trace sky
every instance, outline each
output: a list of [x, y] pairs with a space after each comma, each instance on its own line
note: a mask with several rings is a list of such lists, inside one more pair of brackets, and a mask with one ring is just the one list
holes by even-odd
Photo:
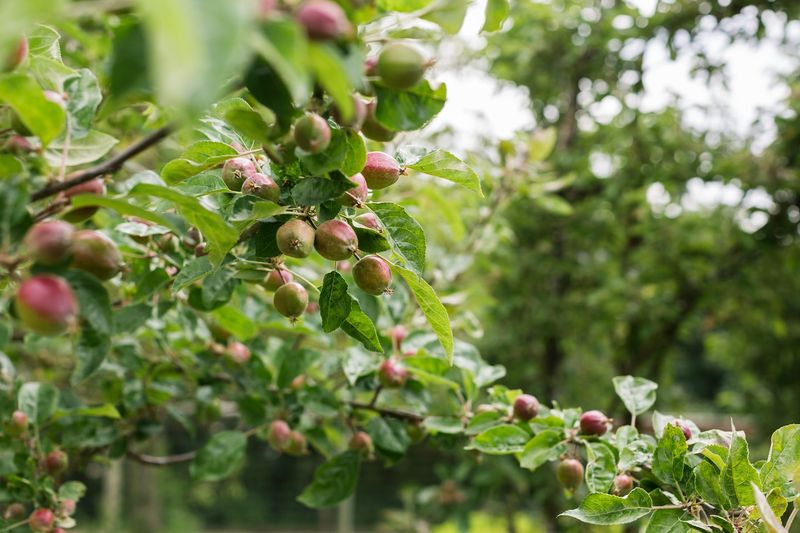
[[[794, 42], [800, 42], [800, 21], [785, 22], [775, 15], [764, 16], [767, 37], [758, 44], [736, 43], [729, 47], [723, 37], [708, 24], [695, 42], [711, 58], [726, 63], [727, 87], [693, 78], [691, 72], [693, 51], [685, 50], [672, 60], [664, 43], [657, 41], [640, 44], [644, 49], [644, 95], [639, 104], [644, 111], [656, 111], [670, 104], [677, 94], [683, 108], [685, 124], [699, 130], [734, 132], [743, 138], [749, 134], [751, 150], [759, 152], [773, 141], [775, 133], [772, 117], [785, 111], [784, 101], [790, 89], [779, 78], [797, 68], [797, 58], [787, 56], [776, 43], [784, 31]], [[443, 110], [429, 127], [431, 132], [449, 127], [456, 132], [452, 148], [456, 151], [479, 148], [482, 135], [490, 134], [494, 138], [510, 138], [516, 131], [533, 129], [535, 122], [528, 106], [526, 90], [493, 79], [478, 65], [449, 69], [445, 63], [435, 73], [436, 80], [447, 82], [448, 101]], [[678, 201], [671, 199], [664, 189], [655, 184], [647, 194], [653, 206], [661, 205], [666, 216], [677, 216], [684, 210], [711, 209], [718, 205], [742, 205], [742, 228], [752, 232], [766, 221], [765, 213], [743, 214], [750, 207], [769, 209], [771, 201], [766, 193], [751, 192], [746, 197], [738, 186], [690, 180], [687, 194]], [[471, 6], [459, 36], [460, 45], [479, 50], [485, 41], [479, 34], [482, 25], [485, 0], [479, 0]], [[608, 97], [591, 109], [600, 120], [610, 120], [622, 107], [614, 97]], [[610, 178], [614, 173], [607, 160], [600, 156], [593, 165], [597, 178]], [[626, 0], [647, 16], [652, 15], [657, 0]], [[755, 12], [746, 12], [730, 22], [745, 28], [755, 23]], [[439, 50], [442, 57], [458, 52], [458, 45], [446, 45], [454, 48]]]

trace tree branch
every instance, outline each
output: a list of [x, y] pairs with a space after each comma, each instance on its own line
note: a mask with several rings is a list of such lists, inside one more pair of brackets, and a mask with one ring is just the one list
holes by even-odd
[[75, 186], [86, 182], [103, 175], [115, 172], [121, 168], [126, 161], [166, 138], [173, 130], [172, 126], [167, 125], [157, 130], [136, 142], [106, 161], [79, 171], [70, 174], [65, 181], [50, 184], [32, 194], [31, 201], [37, 201], [48, 197]]
[[369, 410], [380, 414], [386, 416], [413, 422], [420, 422], [424, 420], [424, 416], [419, 415], [415, 413], [393, 409], [391, 408], [379, 407], [366, 403], [355, 401], [349, 401], [348, 404], [355, 409]]
[[148, 465], [161, 466], [191, 461], [196, 455], [198, 451], [192, 451], [174, 455], [166, 456], [154, 456], [140, 453], [129, 450], [128, 451], [126, 456], [140, 463]]

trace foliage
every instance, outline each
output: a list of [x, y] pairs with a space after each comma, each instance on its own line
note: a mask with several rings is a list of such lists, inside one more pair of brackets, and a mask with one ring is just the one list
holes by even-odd
[[[387, 40], [433, 26], [415, 45], [428, 50], [443, 33], [456, 33], [462, 24], [467, 3], [378, 2], [377, 6], [312, 2], [297, 7], [242, 0], [222, 2], [139, 0], [112, 14], [90, 14], [92, 2], [58, 2], [43, 11], [38, 2], [2, 4], [0, 19], [19, 23], [0, 40], [0, 57], [12, 57], [0, 79], [3, 152], [0, 156], [0, 309], [0, 417], [0, 500], [6, 504], [3, 527], [29, 526], [47, 531], [74, 527], [73, 508], [87, 488], [77, 479], [87, 466], [126, 458], [150, 465], [185, 463], [196, 481], [221, 481], [242, 469], [251, 439], [262, 439], [278, 452], [300, 457], [313, 454], [325, 459], [297, 500], [314, 509], [339, 504], [353, 493], [364, 462], [378, 458], [391, 465], [424, 437], [444, 449], [475, 450], [487, 456], [515, 455], [523, 469], [535, 470], [550, 461], [579, 460], [588, 494], [579, 507], [564, 514], [590, 523], [626, 523], [649, 515], [652, 529], [782, 529], [779, 517], [797, 497], [797, 427], [787, 426], [775, 432], [771, 454], [764, 463], [750, 464], [746, 440], [735, 431], [687, 432], [656, 412], [654, 436], [639, 432], [634, 424], [591, 436], [580, 432], [581, 410], [530, 402], [523, 422], [512, 406], [522, 392], [495, 383], [506, 375], [502, 366], [488, 364], [463, 337], [455, 305], [438, 296], [429, 273], [426, 228], [415, 220], [417, 197], [396, 204], [385, 182], [360, 199], [351, 177], [365, 170], [372, 152], [392, 147], [404, 183], [423, 173], [480, 196], [483, 190], [478, 174], [449, 151], [378, 143], [428, 123], [443, 107], [447, 88], [419, 78], [432, 64], [416, 53], [369, 66]], [[349, 261], [378, 254], [390, 267], [393, 291], [377, 297], [359, 289], [358, 271]], [[655, 385], [643, 378], [621, 377], [613, 385], [635, 418], [653, 406]], [[178, 426], [197, 448], [170, 455], [153, 455], [169, 426]], [[504, 2], [488, 2], [487, 31], [500, 28], [509, 8]], [[67, 220], [72, 226], [30, 236], [48, 219]], [[637, 487], [621, 496], [617, 481], [620, 475], [635, 475]], [[458, 487], [450, 486], [440, 494], [443, 505], [460, 502]], [[377, 231], [356, 220], [365, 213], [376, 215]], [[546, 158], [556, 141], [544, 140], [536, 157]], [[552, 197], [536, 195], [562, 211], [572, 209]], [[429, 185], [428, 199], [443, 196]]]

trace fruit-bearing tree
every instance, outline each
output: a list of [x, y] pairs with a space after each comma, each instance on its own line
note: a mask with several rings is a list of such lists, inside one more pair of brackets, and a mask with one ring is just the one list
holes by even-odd
[[[631, 416], [614, 422], [598, 409], [564, 408], [553, 399], [502, 386], [504, 368], [490, 364], [450, 326], [458, 305], [444, 305], [427, 278], [425, 230], [394, 195], [420, 181], [483, 195], [480, 177], [460, 158], [445, 150], [414, 145], [414, 135], [444, 108], [448, 88], [430, 81], [440, 37], [460, 30], [467, 8], [466, 0], [379, 0], [375, 2], [142, 0], [115, 2], [30, 0], [0, 3], [0, 269], [0, 530], [64, 531], [77, 525], [73, 516], [87, 488], [78, 480], [87, 467], [124, 459], [169, 468], [185, 462], [196, 481], [220, 481], [241, 469], [249, 439], [263, 440], [280, 453], [324, 460], [297, 499], [313, 509], [337, 505], [354, 493], [363, 461], [397, 462], [416, 443], [454, 442], [473, 455], [514, 455], [524, 472], [552, 463], [553, 474], [576, 504], [563, 515], [590, 524], [646, 523], [648, 531], [787, 531], [796, 514], [800, 471], [800, 425], [775, 430], [768, 457], [751, 460], [745, 435], [734, 428], [699, 428], [689, 420], [654, 412], [649, 434], [636, 425], [656, 403], [656, 383], [621, 375], [612, 384]], [[200, 447], [170, 456], [151, 449], [152, 438], [173, 422], [209, 436]], [[500, 29], [510, 8], [505, 0], [486, 3], [484, 33]]]

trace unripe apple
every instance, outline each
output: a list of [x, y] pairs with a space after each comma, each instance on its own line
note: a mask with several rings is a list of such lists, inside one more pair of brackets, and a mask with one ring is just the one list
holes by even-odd
[[360, 172], [348, 178], [356, 185], [344, 193], [343, 193], [337, 198], [337, 202], [342, 206], [351, 207], [363, 206], [364, 202], [366, 202], [368, 195], [368, 188], [366, 180]]
[[369, 188], [374, 190], [388, 187], [395, 183], [400, 178], [401, 170], [399, 163], [391, 156], [383, 152], [368, 152], [365, 166], [361, 173], [365, 178]]
[[42, 461], [42, 469], [47, 473], [54, 476], [62, 473], [67, 469], [69, 462], [67, 454], [61, 450], [56, 449], [48, 453]]
[[389, 336], [391, 339], [394, 347], [399, 350], [403, 341], [407, 336], [407, 331], [404, 326], [400, 325], [396, 325], [389, 330]]
[[374, 100], [367, 103], [367, 112], [361, 130], [365, 137], [372, 140], [380, 142], [389, 142], [396, 136], [396, 132], [388, 129], [378, 122], [375, 114], [376, 110], [376, 101]]
[[355, 130], [359, 130], [362, 126], [368, 112], [366, 103], [360, 95], [352, 93], [351, 98], [353, 106], [351, 117], [349, 119], [345, 120], [338, 107], [334, 104], [331, 108], [331, 113], [335, 121], [341, 126]]
[[53, 512], [48, 509], [42, 508], [38, 508], [31, 514], [28, 520], [28, 524], [32, 531], [36, 533], [43, 533], [52, 531], [55, 521], [55, 516]]
[[314, 246], [315, 232], [313, 228], [305, 221], [298, 219], [292, 219], [283, 224], [277, 231], [276, 236], [277, 246], [282, 253], [288, 256], [298, 258], [306, 258], [310, 253]]
[[308, 37], [313, 40], [331, 40], [350, 37], [353, 32], [353, 28], [341, 6], [331, 0], [307, 0], [297, 9], [296, 18], [298, 22], [305, 30]]
[[363, 431], [356, 431], [351, 438], [349, 442], [349, 449], [360, 453], [367, 456], [371, 456], [374, 451], [374, 446], [373, 441], [370, 435]]
[[19, 410], [15, 410], [11, 415], [7, 430], [9, 434], [16, 436], [23, 434], [28, 429], [29, 421], [27, 414]]
[[280, 286], [293, 281], [294, 277], [290, 271], [281, 268], [277, 268], [271, 271], [265, 278], [264, 285], [267, 290], [273, 291], [277, 290]]
[[[90, 194], [103, 197], [106, 193], [106, 188], [102, 179], [98, 178], [74, 186], [64, 191], [58, 198], [64, 200], [68, 200], [75, 196], [85, 194]], [[79, 223], [93, 216], [98, 210], [98, 206], [88, 206], [70, 210], [61, 217], [65, 220], [74, 223]]]
[[276, 290], [273, 299], [273, 304], [278, 312], [284, 316], [293, 320], [302, 315], [308, 304], [308, 294], [304, 287], [296, 282], [290, 282], [283, 285]]
[[359, 224], [375, 231], [383, 232], [383, 229], [377, 216], [373, 213], [364, 213], [355, 217], [354, 221]]
[[77, 303], [71, 288], [62, 278], [50, 275], [39, 275], [30, 278], [23, 282], [18, 289], [15, 302], [18, 316], [27, 328], [44, 335], [55, 335], [63, 333], [77, 321]]
[[208, 245], [206, 242], [202, 242], [200, 243], [199, 243], [195, 246], [194, 251], [196, 257], [200, 257], [208, 255], [209, 251], [208, 250]]
[[376, 72], [384, 84], [394, 89], [407, 89], [416, 85], [421, 81], [427, 67], [427, 62], [420, 52], [413, 46], [398, 42], [386, 44], [379, 54], [376, 68]]
[[380, 295], [386, 293], [389, 289], [392, 279], [391, 269], [388, 263], [379, 256], [374, 255], [365, 256], [355, 264], [353, 268], [353, 276], [358, 287], [369, 294], [376, 295]]
[[286, 453], [293, 455], [306, 455], [308, 452], [306, 439], [300, 432], [292, 430], [290, 434], [288, 443], [285, 449]]
[[683, 433], [687, 441], [692, 438], [692, 431], [690, 426], [680, 419], [675, 419], [673, 425], [679, 428]]
[[276, 182], [270, 177], [264, 174], [257, 172], [246, 179], [241, 188], [242, 193], [251, 195], [277, 203], [280, 197], [280, 189]]
[[284, 420], [275, 420], [270, 424], [270, 428], [267, 437], [267, 439], [272, 448], [281, 453], [287, 446], [290, 440], [291, 428]]
[[3, 149], [15, 154], [23, 155], [35, 151], [33, 144], [25, 137], [21, 135], [16, 134], [10, 136], [3, 145]]
[[320, 311], [319, 305], [317, 302], [311, 301], [307, 306], [305, 312], [307, 314], [311, 315], [316, 313]]
[[26, 510], [24, 504], [17, 502], [15, 502], [8, 505], [5, 510], [3, 514], [3, 518], [8, 521], [16, 521], [20, 519], [25, 516]]
[[258, 172], [253, 162], [248, 157], [236, 157], [226, 161], [223, 165], [222, 172], [222, 178], [228, 188], [233, 191], [241, 191], [244, 183], [247, 179]]
[[395, 357], [390, 357], [382, 362], [378, 370], [378, 377], [381, 384], [387, 388], [399, 388], [404, 386], [408, 378], [408, 372], [404, 365]]
[[301, 374], [292, 379], [290, 386], [291, 390], [297, 391], [301, 389], [305, 384], [307, 379], [305, 375]]
[[29, 49], [28, 41], [26, 37], [22, 36], [15, 47], [9, 55], [5, 63], [4, 71], [11, 71], [16, 69], [24, 62], [28, 55]]
[[634, 484], [634, 479], [627, 474], [620, 474], [615, 477], [613, 485], [613, 493], [620, 496], [624, 496], [631, 492], [633, 488]]
[[539, 413], [540, 405], [536, 397], [528, 394], [520, 394], [515, 400], [513, 406], [513, 413], [516, 418], [523, 421], [527, 421], [536, 417]]
[[47, 265], [53, 265], [65, 261], [70, 255], [72, 246], [74, 230], [73, 226], [66, 222], [58, 220], [46, 220], [36, 224], [29, 229], [24, 238], [24, 244], [31, 258], [36, 262]]
[[323, 258], [336, 261], [345, 260], [351, 257], [358, 249], [358, 239], [352, 227], [347, 223], [337, 219], [333, 219], [322, 223], [318, 227], [315, 233], [314, 247]]
[[73, 515], [76, 509], [76, 502], [71, 499], [62, 499], [59, 504], [59, 514], [62, 516], [69, 516]]
[[241, 365], [245, 364], [250, 359], [250, 351], [248, 347], [242, 343], [237, 341], [229, 341], [227, 349], [227, 354], [232, 361]]
[[591, 410], [582, 414], [579, 421], [580, 429], [581, 433], [588, 435], [603, 436], [608, 430], [609, 419], [601, 412], [597, 410]]
[[309, 113], [298, 119], [294, 124], [293, 136], [297, 146], [306, 151], [312, 154], [319, 153], [323, 151], [329, 146], [331, 138], [331, 132], [326, 120], [317, 114]]
[[115, 243], [104, 234], [93, 230], [82, 230], [74, 233], [72, 252], [72, 266], [92, 274], [103, 281], [109, 280], [119, 273], [122, 267], [122, 257]]
[[584, 469], [582, 464], [579, 460], [571, 458], [566, 458], [561, 460], [557, 468], [557, 478], [558, 480], [564, 488], [570, 491], [575, 491], [580, 485], [582, 481]]

